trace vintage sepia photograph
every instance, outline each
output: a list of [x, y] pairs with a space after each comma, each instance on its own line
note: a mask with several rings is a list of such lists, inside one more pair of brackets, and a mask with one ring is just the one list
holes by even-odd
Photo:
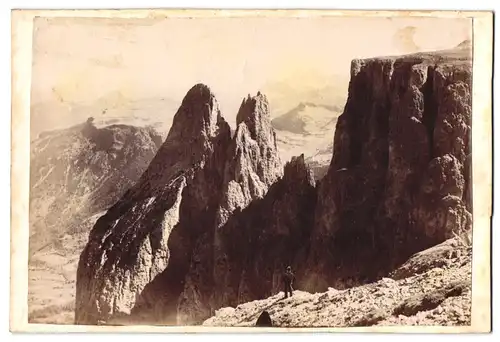
[[[26, 324], [94, 326], [166, 326], [296, 328], [401, 327], [472, 327], [474, 310], [489, 315], [489, 279], [480, 287], [473, 286], [473, 258], [479, 257], [488, 271], [489, 251], [473, 248], [479, 230], [482, 238], [489, 237], [490, 223], [475, 216], [491, 211], [491, 189], [475, 191], [476, 181], [491, 182], [491, 160], [477, 160], [474, 131], [475, 34], [473, 17], [465, 15], [309, 15], [278, 14], [212, 15], [177, 15], [109, 16], [42, 15], [32, 17], [28, 115], [29, 157], [26, 214], [26, 241]], [[480, 144], [492, 144], [487, 130]], [[481, 297], [481, 307], [473, 305], [475, 296]], [[489, 239], [477, 246], [489, 246]]]

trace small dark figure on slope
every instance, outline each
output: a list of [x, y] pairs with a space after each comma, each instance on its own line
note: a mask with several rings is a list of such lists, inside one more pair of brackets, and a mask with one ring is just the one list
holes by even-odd
[[283, 298], [288, 298], [288, 292], [292, 297], [293, 293], [293, 287], [292, 287], [295, 277], [292, 271], [291, 266], [287, 266], [285, 273], [283, 274], [283, 278], [285, 297]]

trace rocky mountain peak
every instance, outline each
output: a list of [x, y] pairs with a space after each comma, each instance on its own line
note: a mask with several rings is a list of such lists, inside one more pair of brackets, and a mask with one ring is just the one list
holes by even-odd
[[304, 153], [299, 156], [292, 157], [290, 161], [285, 164], [284, 170], [284, 174], [283, 178], [289, 182], [301, 181], [301, 180], [306, 182], [311, 186], [315, 187], [315, 181], [313, 173], [309, 166], [306, 164]]
[[[216, 148], [220, 149], [228, 143], [231, 137], [230, 128], [228, 124], [221, 115], [218, 102], [208, 86], [201, 84], [197, 84], [188, 91], [174, 117], [172, 125], [165, 141], [142, 178], [143, 182], [149, 184], [148, 186], [153, 187], [157, 184], [164, 184], [173, 177], [184, 173], [195, 165], [204, 166], [207, 160], [207, 153], [211, 154]], [[218, 154], [218, 158], [224, 158]]]
[[[77, 274], [76, 313], [75, 322], [82, 324], [95, 323], [101, 319], [110, 320], [120, 316], [133, 314], [132, 310], [140, 310], [144, 307], [158, 303], [156, 296], [158, 289], [150, 285], [154, 279], [159, 288], [169, 294], [168, 298], [162, 297], [171, 306], [181, 291], [181, 285], [187, 271], [195, 243], [206, 230], [212, 228], [221, 186], [227, 147], [230, 141], [230, 127], [221, 116], [216, 99], [207, 86], [195, 85], [186, 95], [174, 117], [172, 126], [165, 141], [138, 182], [97, 221], [89, 236], [89, 242], [81, 254]], [[169, 311], [168, 307], [164, 305], [163, 310]]]
[[[266, 197], [270, 188], [283, 175], [283, 168], [278, 152], [275, 134], [270, 122], [269, 106], [266, 97], [259, 92], [256, 96], [243, 99], [242, 104], [237, 115], [237, 126], [235, 134], [226, 151], [223, 181], [213, 231], [206, 232], [195, 249], [194, 260], [191, 264], [184, 289], [179, 302], [179, 320], [184, 323], [195, 322], [209, 314], [211, 305], [216, 307], [222, 303], [237, 299], [245, 290], [239, 290], [235, 279], [239, 279], [246, 266], [239, 263], [239, 259], [234, 257], [234, 236], [240, 236], [237, 240], [246, 241], [244, 237], [253, 234], [248, 226], [241, 224], [238, 220], [244, 220], [253, 210], [249, 205]], [[234, 275], [233, 279], [227, 278], [231, 271]], [[204, 265], [200, 266], [200, 260], [205, 260]], [[225, 294], [220, 290], [224, 288], [228, 289]], [[202, 284], [214, 284], [212, 288]], [[228, 222], [231, 217], [235, 218]]]
[[194, 101], [196, 102], [199, 101], [206, 102], [213, 98], [214, 96], [209, 86], [206, 85], [202, 83], [198, 83], [191, 87], [186, 94], [182, 102], [182, 103], [186, 103]]
[[[263, 199], [271, 186], [283, 175], [283, 168], [278, 154], [275, 135], [270, 123], [269, 105], [265, 96], [261, 94], [244, 99], [237, 116], [238, 127], [232, 140], [229, 126], [222, 117], [215, 97], [208, 87], [198, 83], [189, 90], [175, 115], [169, 134], [150, 165], [134, 188], [120, 200], [96, 223], [80, 260], [78, 277], [76, 321], [82, 323], [94, 322], [97, 318], [111, 321], [121, 316], [138, 315], [145, 312], [164, 322], [175, 322], [181, 319], [189, 320], [206, 315], [206, 306], [213, 292], [201, 285], [214, 283], [214, 274], [227, 271], [218, 267], [227, 256], [227, 248], [230, 244], [223, 243], [218, 228], [224, 225], [235, 210], [242, 212], [252, 201]], [[224, 279], [215, 277], [215, 288]], [[93, 293], [106, 294], [96, 298]], [[227, 238], [227, 228], [223, 232]]]
[[[243, 208], [254, 199], [263, 197], [270, 185], [276, 181], [283, 173], [282, 164], [278, 151], [275, 132], [271, 125], [269, 107], [266, 97], [259, 92], [257, 96], [244, 98], [237, 116], [237, 127], [234, 138], [227, 151], [227, 160], [225, 168], [223, 199], [219, 210], [224, 217], [228, 215], [236, 208]], [[220, 223], [226, 222], [222, 216]]]
[[465, 40], [456, 46], [459, 48], [470, 48], [468, 49], [472, 48], [472, 41], [470, 39], [466, 39], [468, 40]]
[[[187, 93], [173, 119], [172, 126], [167, 137], [167, 141], [173, 142], [179, 140], [191, 144], [193, 139], [199, 138], [203, 139], [212, 137], [218, 133], [218, 126], [223, 120], [220, 113], [218, 102], [209, 87], [203, 84], [195, 84]], [[187, 142], [184, 138], [189, 138]]]
[[272, 135], [272, 140], [276, 140], [270, 124], [270, 107], [266, 96], [259, 92], [256, 96], [251, 97], [249, 94], [247, 98], [244, 98], [242, 102], [236, 118], [236, 122], [238, 127], [241, 123], [245, 123], [250, 132], [250, 136], [255, 140], [260, 140], [268, 138]]

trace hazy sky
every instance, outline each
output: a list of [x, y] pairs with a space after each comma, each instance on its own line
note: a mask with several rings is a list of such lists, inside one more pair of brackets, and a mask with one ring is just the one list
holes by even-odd
[[388, 18], [331, 17], [327, 18], [266, 18], [161, 19], [93, 19], [75, 18], [39, 19], [35, 21], [32, 96], [33, 103], [56, 101], [90, 103], [98, 98], [109, 96], [137, 99], [155, 97], [166, 97], [180, 100], [191, 86], [199, 82], [209, 85], [215, 93], [224, 111], [233, 114], [246, 94], [254, 94], [268, 81], [283, 81], [296, 87], [319, 86], [341, 74], [348, 77], [350, 61], [354, 58], [401, 54], [422, 50], [430, 50], [453, 47], [471, 36], [471, 21], [467, 19]]

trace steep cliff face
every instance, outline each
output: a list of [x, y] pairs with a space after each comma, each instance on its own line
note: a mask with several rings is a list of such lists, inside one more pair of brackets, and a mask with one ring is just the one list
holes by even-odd
[[343, 114], [339, 117], [335, 133], [333, 157], [327, 174], [320, 184], [308, 271], [311, 289], [324, 289], [328, 286], [343, 287], [373, 279], [389, 270], [413, 253], [441, 242], [464, 230], [470, 229], [471, 224], [469, 187], [470, 169], [471, 77], [470, 49], [463, 47], [454, 50], [390, 58], [378, 58], [352, 61], [348, 100]]
[[225, 166], [222, 199], [218, 211], [217, 227], [223, 226], [235, 209], [243, 209], [254, 199], [262, 198], [266, 193], [270, 185], [283, 175], [283, 167], [279, 156], [276, 139], [276, 135], [270, 123], [269, 105], [265, 96], [259, 92], [257, 96], [244, 99], [236, 117], [237, 128], [232, 141], [227, 150], [227, 160]]
[[[316, 199], [316, 192], [313, 174], [305, 162], [304, 155], [294, 158], [285, 165], [283, 177], [270, 188], [268, 193], [262, 200], [252, 203], [247, 209], [233, 216], [225, 228], [238, 227], [243, 228], [245, 232], [245, 239], [239, 240], [235, 247], [233, 242], [232, 258], [240, 266], [236, 269], [242, 270], [237, 287], [238, 291], [237, 299], [229, 302], [234, 306], [241, 303], [268, 296], [281, 290], [282, 286], [281, 277], [286, 266], [291, 265], [295, 271], [305, 262], [309, 249], [308, 241], [314, 224], [313, 215]], [[237, 240], [237, 230], [226, 230], [225, 238], [228, 242]], [[225, 287], [219, 287], [217, 292], [223, 292]], [[301, 286], [301, 280], [299, 275], [297, 286]], [[228, 301], [220, 304], [227, 305]]]
[[[77, 275], [75, 323], [80, 324], [97, 324], [100, 320], [108, 321], [121, 315], [129, 315], [133, 309], [172, 302], [182, 290], [182, 283], [188, 269], [194, 245], [204, 231], [213, 227], [215, 220], [215, 211], [220, 200], [217, 195], [222, 184], [225, 150], [230, 138], [229, 126], [221, 116], [216, 100], [208, 87], [198, 84], [188, 92], [174, 118], [172, 127], [165, 141], [152, 161], [135, 186], [131, 189], [97, 221], [89, 236], [89, 241], [81, 255]], [[154, 299], [160, 286], [162, 295]], [[163, 304], [162, 311], [169, 309]]]
[[[266, 195], [251, 202], [246, 207], [235, 210], [224, 225], [217, 228], [216, 234], [218, 240], [214, 247], [214, 268], [200, 277], [201, 271], [207, 260], [201, 257], [196, 260], [197, 270], [194, 266], [189, 274], [190, 283], [179, 302], [179, 323], [188, 324], [199, 323], [208, 317], [218, 308], [229, 305], [233, 306], [252, 300], [265, 297], [277, 292], [281, 287], [281, 275], [287, 264], [297, 268], [305, 261], [308, 250], [307, 243], [313, 222], [311, 213], [314, 209], [316, 196], [314, 179], [302, 155], [285, 164], [283, 176], [271, 185]], [[205, 245], [205, 250], [212, 250]], [[205, 257], [209, 257], [208, 252]]]
[[218, 281], [214, 293], [222, 297], [212, 307], [217, 308], [223, 305], [233, 305], [264, 296], [275, 291], [281, 286], [280, 275], [287, 264], [295, 266], [306, 260], [304, 256], [307, 250], [309, 234], [313, 224], [310, 213], [313, 211], [315, 203], [315, 183], [311, 172], [305, 163], [303, 155], [293, 159], [285, 165], [283, 177], [273, 184], [264, 198], [254, 201], [246, 208], [233, 214], [224, 226], [220, 227], [218, 232], [220, 239], [226, 247], [226, 259], [231, 267], [225, 272], [216, 273]]
[[283, 168], [278, 152], [275, 132], [271, 125], [268, 100], [260, 92], [257, 96], [244, 99], [237, 115], [237, 127], [234, 138], [228, 150], [224, 181], [223, 196], [218, 211], [213, 243], [215, 263], [213, 273], [216, 289], [226, 289], [226, 291], [215, 291], [212, 297], [214, 307], [219, 303], [233, 301], [238, 298], [239, 286], [232, 277], [238, 279], [242, 268], [235, 264], [237, 259], [228, 257], [233, 246], [229, 240], [224, 240], [224, 236], [242, 234], [238, 240], [244, 241], [247, 228], [238, 225], [226, 224], [235, 211], [241, 212], [254, 200], [262, 199], [270, 187], [283, 173]]

